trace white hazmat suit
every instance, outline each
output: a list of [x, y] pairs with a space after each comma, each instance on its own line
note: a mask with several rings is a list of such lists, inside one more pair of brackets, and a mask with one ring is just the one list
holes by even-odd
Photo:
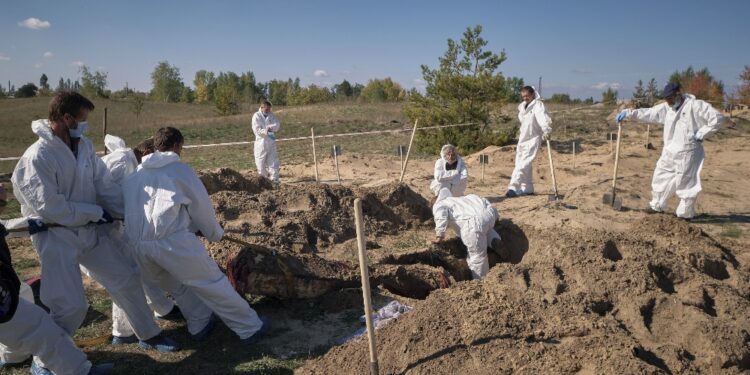
[[663, 137], [664, 141], [663, 150], [655, 168], [652, 183], [652, 199], [649, 206], [654, 210], [661, 212], [666, 210], [669, 198], [676, 193], [680, 201], [675, 213], [680, 218], [692, 218], [695, 214], [695, 204], [698, 193], [702, 190], [700, 176], [705, 154], [701, 140], [717, 131], [724, 120], [723, 116], [708, 103], [689, 94], [683, 94], [683, 101], [676, 112], [666, 101], [653, 107], [634, 110], [626, 110], [626, 119], [643, 122], [664, 123]]
[[442, 238], [449, 227], [458, 233], [468, 252], [467, 263], [474, 279], [483, 279], [489, 271], [489, 264], [487, 256], [487, 247], [495, 239], [499, 240], [500, 236], [493, 228], [499, 216], [495, 208], [485, 199], [473, 194], [461, 197], [451, 197], [447, 188], [440, 191], [437, 201], [432, 207], [436, 229], [436, 235]]
[[441, 150], [441, 157], [436, 162], [434, 168], [434, 178], [429, 187], [437, 196], [442, 188], [448, 188], [453, 196], [463, 196], [467, 186], [468, 180], [468, 171], [462, 158], [454, 150], [454, 156], [457, 163], [453, 169], [447, 169], [448, 165], [448, 161], [445, 154], [447, 150], [454, 146], [450, 145], [444, 145]]
[[[121, 185], [124, 179], [136, 171], [138, 162], [133, 150], [127, 147], [125, 141], [118, 137], [107, 134], [104, 141], [109, 153], [101, 158], [109, 170], [115, 183]], [[148, 305], [154, 312], [156, 316], [166, 316], [175, 305], [158, 286], [149, 283], [142, 279], [142, 285]], [[139, 272], [133, 254], [124, 240], [121, 222], [115, 222], [110, 225], [97, 227], [97, 230], [112, 238], [119, 250], [127, 259], [132, 260], [130, 265], [134, 272]], [[134, 334], [125, 316], [124, 311], [114, 302], [112, 308], [113, 336], [128, 337]]]
[[279, 183], [279, 173], [280, 163], [276, 146], [275, 133], [279, 131], [280, 125], [278, 118], [271, 112], [266, 115], [260, 110], [252, 116], [252, 129], [255, 136], [254, 151], [255, 162], [258, 170], [259, 175], [266, 177], [275, 183]]
[[117, 249], [113, 241], [98, 232], [92, 222], [96, 222], [103, 218], [103, 207], [114, 216], [122, 215], [122, 192], [119, 186], [113, 182], [110, 174], [103, 162], [96, 156], [91, 141], [84, 137], [79, 138], [76, 156], [63, 140], [54, 135], [47, 120], [32, 121], [32, 131], [40, 137], [23, 155], [16, 166], [12, 178], [15, 196], [21, 206], [22, 215], [27, 218], [41, 219], [44, 223], [61, 225], [30, 236], [38, 254], [41, 265], [42, 282], [40, 293], [41, 301], [48, 307], [54, 320], [68, 335], [73, 336], [85, 318], [88, 308], [79, 265], [86, 267], [92, 277], [106, 289], [113, 301], [123, 308], [138, 338], [144, 341], [157, 336], [161, 331], [154, 321], [140, 286], [140, 278], [127, 266], [128, 261]]
[[533, 163], [540, 146], [543, 137], [549, 135], [552, 130], [551, 126], [552, 120], [545, 108], [544, 104], [539, 96], [538, 92], [535, 92], [536, 98], [529, 103], [521, 102], [518, 107], [518, 117], [521, 124], [520, 128], [515, 160], [515, 167], [512, 173], [508, 189], [515, 191], [518, 195], [525, 194], [533, 194], [534, 190], [532, 178]]
[[191, 168], [180, 161], [179, 155], [173, 152], [157, 152], [144, 157], [138, 171], [126, 179], [123, 185], [125, 204], [125, 226], [126, 236], [135, 249], [137, 261], [144, 277], [151, 282], [156, 283], [172, 294], [186, 319], [190, 333], [196, 335], [208, 325], [212, 310], [243, 340], [260, 330], [262, 323], [257, 314], [233, 288], [214, 260], [210, 258], [204, 246], [195, 233], [199, 231], [209, 241], [220, 241], [224, 233], [216, 219], [212, 204], [204, 186]]

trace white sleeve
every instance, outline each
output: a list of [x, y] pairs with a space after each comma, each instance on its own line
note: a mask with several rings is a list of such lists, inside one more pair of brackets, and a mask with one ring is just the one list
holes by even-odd
[[100, 206], [93, 204], [68, 201], [66, 197], [58, 192], [56, 173], [55, 169], [51, 164], [38, 155], [22, 158], [17, 165], [12, 176], [12, 181], [15, 195], [21, 204], [40, 216], [43, 221], [48, 224], [54, 223], [66, 226], [81, 226], [101, 219], [103, 212]]
[[708, 103], [702, 100], [696, 102], [695, 115], [706, 123], [699, 128], [696, 134], [696, 137], [701, 140], [710, 135], [718, 131], [724, 121], [724, 117]]
[[114, 217], [124, 218], [124, 206], [121, 186], [116, 183], [113, 178], [104, 162], [99, 158], [93, 155], [94, 175], [94, 184], [97, 196], [97, 203], [103, 207]]
[[220, 241], [224, 234], [224, 232], [216, 218], [214, 209], [209, 196], [203, 184], [194, 172], [189, 167], [185, 166], [187, 185], [184, 192], [191, 202], [186, 206], [192, 222], [192, 226], [199, 230], [203, 234], [208, 241], [215, 242]]
[[633, 121], [640, 122], [663, 123], [666, 117], [667, 109], [667, 103], [663, 103], [656, 106], [649, 108], [635, 109], [628, 109], [626, 118]]
[[267, 124], [268, 131], [273, 132], [278, 132], [280, 128], [280, 123], [278, 119], [275, 115], [276, 114], [271, 113], [269, 116], [270, 122], [270, 124]]
[[468, 179], [468, 170], [466, 166], [466, 164], [462, 159], [460, 162], [461, 167], [459, 173], [460, 171], [460, 179], [463, 180]]
[[534, 115], [537, 122], [541, 128], [544, 134], [550, 134], [552, 130], [551, 126], [552, 124], [552, 120], [543, 103], [542, 102], [538, 102], [534, 109]]
[[255, 136], [259, 138], [265, 138], [267, 135], [268, 129], [261, 126], [260, 122], [261, 120], [258, 113], [255, 113], [252, 118], [252, 129], [254, 133]]
[[445, 232], [447, 231], [449, 219], [449, 211], [447, 206], [441, 202], [437, 202], [434, 211], [435, 231], [437, 236], [444, 236]]

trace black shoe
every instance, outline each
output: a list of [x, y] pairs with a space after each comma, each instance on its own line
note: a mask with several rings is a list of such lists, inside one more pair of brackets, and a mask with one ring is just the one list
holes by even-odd
[[159, 316], [158, 319], [160, 319], [170, 321], [177, 321], [184, 320], [184, 317], [181, 311], [177, 305], [174, 305], [171, 311], [167, 314], [163, 316]]
[[508, 198], [513, 198], [518, 196], [518, 195], [514, 190], [510, 189], [505, 193], [505, 197]]

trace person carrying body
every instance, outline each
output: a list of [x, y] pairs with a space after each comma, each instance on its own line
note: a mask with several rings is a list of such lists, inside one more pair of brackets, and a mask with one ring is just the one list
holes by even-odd
[[440, 157], [436, 162], [434, 168], [434, 178], [431, 183], [430, 188], [437, 197], [442, 188], [448, 188], [453, 196], [463, 196], [467, 186], [468, 180], [468, 171], [463, 160], [458, 154], [455, 145], [447, 144], [441, 147]]
[[[143, 157], [153, 152], [153, 142], [151, 138], [144, 140], [132, 149], [127, 147], [124, 140], [118, 137], [107, 134], [104, 140], [105, 146], [109, 152], [101, 157], [108, 169], [115, 183], [121, 185], [125, 177], [135, 172]], [[141, 283], [148, 305], [156, 317], [162, 319], [175, 320], [181, 317], [179, 309], [172, 300], [168, 298], [165, 292], [157, 286], [149, 283], [142, 279]], [[138, 341], [123, 311], [114, 301], [112, 307], [112, 345], [134, 343]], [[120, 222], [116, 221], [110, 225], [97, 227], [97, 230], [110, 237], [115, 243], [118, 249], [130, 262], [134, 273], [139, 271], [132, 253], [123, 238], [123, 228]]]
[[652, 180], [652, 198], [650, 202], [650, 212], [662, 212], [666, 210], [669, 198], [675, 193], [681, 201], [675, 211], [676, 216], [688, 220], [695, 216], [695, 204], [698, 194], [702, 190], [700, 175], [705, 155], [702, 141], [708, 136], [717, 132], [725, 118], [707, 102], [696, 99], [693, 95], [682, 93], [680, 85], [676, 83], [668, 83], [663, 90], [664, 102], [649, 108], [622, 110], [616, 117], [617, 122], [628, 120], [643, 122], [664, 123], [663, 138], [663, 149], [655, 168]]
[[[80, 375], [87, 374], [93, 375], [110, 373], [113, 367], [111, 363], [92, 365], [85, 354], [78, 349], [70, 336], [57, 325], [49, 314], [38, 306], [19, 295], [22, 284], [12, 266], [11, 253], [5, 240], [6, 228], [0, 223], [0, 343], [19, 352], [31, 353], [36, 356], [52, 371], [58, 374]], [[0, 213], [4, 210], [7, 202], [4, 187], [0, 182]], [[31, 370], [32, 374], [44, 374], [45, 370], [33, 362]], [[0, 359], [0, 371], [6, 366], [12, 364]]]
[[[25, 151], [15, 168], [11, 180], [23, 217], [55, 225], [30, 236], [40, 260], [42, 281], [40, 296], [55, 321], [71, 337], [85, 319], [88, 307], [79, 266], [83, 266], [91, 272], [91, 276], [105, 288], [111, 297], [124, 311], [142, 347], [162, 351], [178, 351], [177, 343], [161, 334], [161, 330], [155, 322], [142, 291], [139, 277], [127, 266], [128, 262], [110, 239], [100, 235], [93, 224], [108, 224], [113, 222], [112, 214], [121, 215], [123, 210], [122, 191], [114, 182], [105, 165], [95, 154], [92, 142], [83, 135], [87, 127], [87, 117], [94, 108], [93, 103], [78, 93], [65, 91], [56, 94], [50, 102], [48, 119], [32, 121], [32, 131], [40, 138]], [[43, 369], [43, 363], [37, 363]]]
[[224, 232], [216, 219], [212, 203], [204, 186], [194, 171], [179, 160], [184, 140], [182, 134], [175, 128], [167, 127], [159, 129], [154, 138], [155, 153], [145, 156], [137, 172], [126, 178], [123, 187], [125, 206], [125, 234], [136, 255], [136, 259], [144, 278], [160, 286], [174, 297], [188, 323], [188, 329], [196, 340], [201, 340], [209, 334], [214, 325], [212, 310], [232, 330], [236, 333], [244, 344], [252, 344], [263, 325], [257, 314], [233, 288], [214, 260], [209, 255], [196, 233], [213, 242], [221, 240]]

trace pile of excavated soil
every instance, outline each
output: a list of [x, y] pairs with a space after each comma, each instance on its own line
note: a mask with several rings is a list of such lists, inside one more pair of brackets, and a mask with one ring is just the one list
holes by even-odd
[[[376, 332], [381, 374], [423, 373], [438, 374], [563, 373], [574, 374], [625, 373], [744, 373], [750, 370], [750, 265], [738, 262], [738, 250], [719, 242], [687, 223], [666, 215], [654, 215], [636, 223], [625, 233], [563, 227], [556, 231], [542, 231], [526, 226], [519, 227], [525, 238], [514, 237], [514, 261], [495, 265], [485, 280], [461, 282], [448, 288], [435, 290], [424, 300], [416, 303], [412, 311]], [[330, 350], [326, 355], [310, 361], [297, 372], [303, 374], [364, 374], [369, 372], [367, 340], [359, 339]]]
[[[265, 246], [289, 249], [299, 252], [313, 252], [355, 238], [356, 234], [354, 222], [353, 203], [356, 197], [362, 198], [366, 233], [371, 236], [397, 233], [402, 230], [418, 227], [431, 219], [431, 211], [426, 200], [407, 186], [394, 183], [374, 188], [354, 188], [317, 184], [295, 185], [282, 185], [272, 190], [263, 189], [225, 189], [214, 192], [211, 197], [220, 222], [228, 232], [250, 235]], [[234, 186], [244, 186], [242, 180], [228, 184]], [[249, 186], [259, 186], [250, 182]]]
[[272, 182], [266, 178], [250, 172], [244, 174], [229, 168], [221, 168], [215, 170], [199, 171], [198, 175], [201, 181], [204, 185], [209, 195], [221, 191], [241, 191], [253, 194], [256, 194], [262, 191], [272, 189]]

